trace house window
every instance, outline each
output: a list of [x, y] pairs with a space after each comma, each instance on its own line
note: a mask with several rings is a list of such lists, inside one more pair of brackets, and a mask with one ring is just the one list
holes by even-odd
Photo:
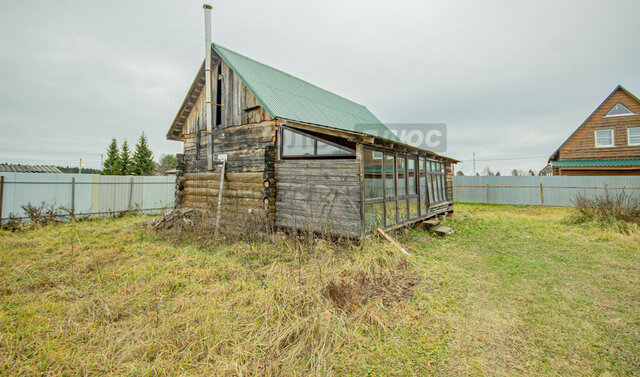
[[620, 103], [617, 103], [605, 116], [605, 117], [626, 116], [633, 115], [637, 115]]
[[628, 145], [631, 146], [639, 146], [640, 144], [640, 127], [631, 127], [633, 128], [628, 128]]
[[595, 133], [595, 146], [596, 148], [603, 147], [613, 147], [614, 145], [614, 141], [613, 130], [611, 129], [607, 129], [605, 130], [596, 130]]
[[354, 150], [345, 146], [326, 140], [321, 139], [313, 135], [298, 130], [283, 126], [281, 134], [281, 156], [285, 158], [336, 158], [347, 157], [354, 158], [356, 154]]

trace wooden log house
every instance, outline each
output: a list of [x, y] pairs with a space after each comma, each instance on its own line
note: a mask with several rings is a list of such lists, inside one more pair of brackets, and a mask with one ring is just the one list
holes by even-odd
[[552, 168], [553, 175], [578, 176], [617, 176], [640, 175], [640, 99], [619, 84], [592, 113], [549, 158], [549, 162]]
[[[178, 184], [177, 205], [199, 208], [216, 208], [219, 193], [220, 165], [215, 162], [225, 155], [226, 167], [222, 197], [222, 212], [263, 216], [276, 227], [304, 229], [351, 237], [360, 237], [372, 232], [378, 226], [389, 229], [453, 211], [452, 172], [456, 160], [403, 143], [365, 107], [342, 97], [216, 44], [211, 44], [211, 82], [212, 156], [208, 155], [208, 139], [205, 108], [205, 64], [201, 66], [167, 134], [167, 140], [183, 141], [184, 151], [177, 156]], [[213, 171], [208, 171], [209, 157], [212, 161]]]

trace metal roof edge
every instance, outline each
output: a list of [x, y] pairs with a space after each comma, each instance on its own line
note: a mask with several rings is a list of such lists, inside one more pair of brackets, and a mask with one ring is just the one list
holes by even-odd
[[640, 158], [631, 158], [627, 159], [595, 159], [573, 160], [567, 160], [551, 161], [551, 166], [566, 167], [587, 167], [591, 166], [596, 167], [605, 167], [628, 166], [640, 166]]

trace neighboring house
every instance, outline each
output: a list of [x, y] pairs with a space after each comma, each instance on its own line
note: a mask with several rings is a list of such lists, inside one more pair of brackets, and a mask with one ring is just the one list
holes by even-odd
[[596, 109], [551, 156], [549, 161], [553, 169], [553, 175], [587, 176], [604, 175], [640, 175], [640, 100], [619, 84], [614, 90]]
[[544, 168], [539, 171], [538, 176], [552, 176], [553, 174], [553, 169], [551, 165], [549, 164], [547, 164]]
[[7, 172], [32, 173], [62, 173], [62, 171], [55, 166], [45, 165], [33, 165], [11, 164], [0, 164], [0, 173]]
[[216, 44], [212, 44], [205, 61], [210, 61], [212, 106], [206, 108], [207, 80], [203, 62], [167, 134], [167, 140], [183, 141], [184, 153], [177, 155], [177, 205], [215, 209], [218, 198], [221, 161], [226, 160], [222, 201], [223, 218], [233, 219], [234, 215], [264, 216], [275, 227], [294, 228], [358, 237], [373, 231], [376, 227], [391, 228], [453, 211], [452, 168], [456, 160], [404, 144], [364, 106], [354, 102]]

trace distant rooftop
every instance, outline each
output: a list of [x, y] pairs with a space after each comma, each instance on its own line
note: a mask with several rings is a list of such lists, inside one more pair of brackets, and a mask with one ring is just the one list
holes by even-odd
[[62, 171], [55, 166], [47, 165], [33, 165], [11, 164], [0, 164], [0, 173], [12, 172], [27, 173], [62, 173]]

